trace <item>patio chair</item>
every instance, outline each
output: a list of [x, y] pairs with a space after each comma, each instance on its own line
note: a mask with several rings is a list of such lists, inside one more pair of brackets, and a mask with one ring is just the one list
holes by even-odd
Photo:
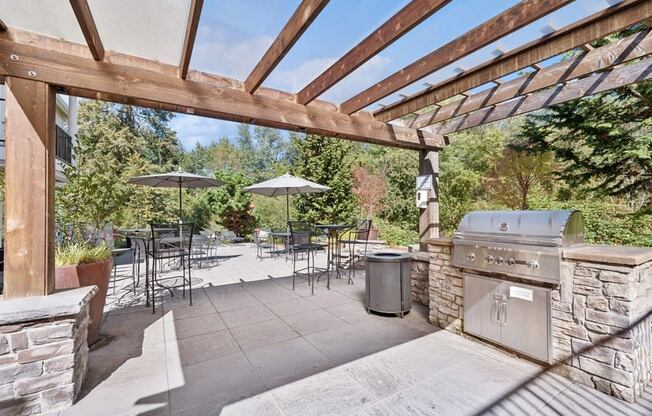
[[[356, 259], [363, 258], [367, 254], [367, 250], [372, 221], [369, 219], [358, 220], [356, 228], [342, 234], [346, 237], [340, 239], [338, 243], [345, 246], [348, 252], [338, 254], [342, 257], [346, 258], [346, 263], [348, 264], [349, 276], [349, 283], [353, 283], [352, 277], [352, 273], [355, 267]], [[357, 251], [358, 249], [362, 249], [362, 256]]]
[[230, 230], [224, 230], [221, 234], [222, 241], [230, 243], [240, 243], [244, 242], [244, 238], [237, 235], [234, 231]]
[[253, 231], [253, 241], [257, 251], [256, 257], [263, 261], [265, 250], [268, 250], [268, 254], [269, 254], [271, 258], [273, 254], [272, 250], [273, 244], [269, 241], [270, 239], [269, 232], [267, 231], [258, 229]]
[[[323, 245], [313, 242], [314, 233], [312, 225], [308, 222], [304, 221], [288, 221], [290, 233], [290, 248], [293, 264], [293, 291], [295, 288], [295, 278], [297, 273], [306, 270], [308, 278], [308, 284], [312, 286], [312, 294], [314, 294], [314, 280], [315, 264], [314, 255], [316, 251], [323, 249]], [[296, 270], [297, 256], [300, 254], [306, 254], [307, 268]], [[311, 256], [312, 258], [312, 267], [311, 264]]]
[[[186, 285], [188, 283], [189, 303], [192, 307], [191, 258], [193, 250], [193, 223], [184, 223], [180, 224], [151, 224], [151, 240], [148, 249], [148, 255], [152, 261], [150, 286], [151, 292], [152, 310], [155, 314], [156, 293], [166, 289], [174, 297], [174, 289], [180, 286], [182, 290], [182, 297], [185, 298]], [[163, 260], [169, 265], [173, 263], [181, 271], [181, 275], [163, 275]], [[165, 281], [173, 281], [173, 285], [164, 285]], [[181, 286], [176, 282], [181, 278]], [[170, 267], [170, 271], [176, 267]]]
[[199, 232], [203, 240], [206, 257], [206, 259], [212, 259], [217, 258], [217, 252], [219, 244], [219, 236], [215, 232], [208, 230], [204, 230]]
[[[132, 253], [132, 277], [133, 293], [136, 293], [136, 280], [135, 249], [129, 236], [118, 233], [112, 233], [110, 240], [108, 243], [111, 248], [112, 262], [113, 266], [112, 281], [112, 293], [115, 293], [117, 281], [117, 263], [116, 259], [120, 256], [127, 253]], [[128, 246], [119, 248], [115, 248], [115, 240], [118, 238], [124, 238]]]
[[141, 274], [141, 263], [145, 260], [145, 283], [146, 305], [149, 306], [149, 283], [148, 279], [149, 275], [149, 271], [147, 257], [147, 247], [148, 239], [146, 236], [137, 234], [126, 234], [131, 242], [134, 249], [135, 276], [133, 292], [135, 296], [137, 287], [139, 285]]

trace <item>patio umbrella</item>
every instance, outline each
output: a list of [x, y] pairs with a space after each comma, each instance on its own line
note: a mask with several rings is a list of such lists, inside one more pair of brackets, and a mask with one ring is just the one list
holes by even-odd
[[223, 185], [223, 182], [211, 177], [203, 176], [190, 173], [179, 170], [179, 171], [158, 174], [130, 177], [128, 182], [133, 184], [156, 187], [178, 188], [179, 192], [179, 218], [181, 221], [182, 215], [182, 193], [181, 188], [198, 188], [217, 187]]
[[295, 177], [287, 173], [283, 175], [263, 182], [246, 187], [245, 190], [252, 193], [272, 197], [286, 195], [286, 217], [289, 222], [289, 195], [308, 193], [317, 193], [329, 191], [331, 188], [299, 177]]

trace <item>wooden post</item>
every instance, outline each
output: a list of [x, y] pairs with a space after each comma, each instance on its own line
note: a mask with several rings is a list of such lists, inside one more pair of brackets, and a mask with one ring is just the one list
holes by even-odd
[[439, 206], [438, 195], [439, 191], [438, 186], [438, 172], [439, 168], [438, 159], [438, 152], [434, 151], [420, 151], [419, 166], [419, 175], [432, 175], [432, 187], [428, 192], [428, 201], [426, 209], [420, 209], [419, 229], [420, 243], [420, 251], [427, 251], [427, 240], [433, 238], [439, 238]]
[[54, 204], [55, 174], [55, 92], [52, 86], [43, 82], [7, 77], [5, 83], [7, 88], [6, 109], [6, 139], [5, 198], [6, 204], [4, 282], [5, 299], [46, 295], [54, 291]]

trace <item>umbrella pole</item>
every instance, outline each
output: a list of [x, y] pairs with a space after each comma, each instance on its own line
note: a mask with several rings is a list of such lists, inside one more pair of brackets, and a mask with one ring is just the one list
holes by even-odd
[[178, 181], [179, 197], [179, 222], [181, 223], [183, 222], [182, 217], [182, 193], [181, 180]]
[[290, 218], [289, 217], [289, 197], [288, 190], [286, 190], [286, 222], [289, 222]]

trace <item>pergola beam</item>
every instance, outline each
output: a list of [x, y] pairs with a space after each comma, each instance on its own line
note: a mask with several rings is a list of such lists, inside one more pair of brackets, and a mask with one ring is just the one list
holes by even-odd
[[378, 28], [320, 75], [297, 94], [297, 102], [304, 105], [309, 103], [373, 57], [386, 48], [424, 20], [449, 3], [452, 0], [413, 0]]
[[351, 114], [369, 105], [454, 62], [480, 49], [570, 3], [575, 0], [524, 0], [519, 3], [418, 60], [341, 104], [341, 111], [347, 114]]
[[189, 13], [187, 22], [179, 68], [179, 77], [184, 80], [187, 76], [194, 46], [199, 23], [202, 9], [203, 7], [203, 0], [191, 0]]
[[329, 2], [329, 0], [303, 0], [277, 37], [245, 81], [244, 84], [245, 91], [249, 93], [254, 93], [288, 52], [309, 26]]
[[438, 109], [414, 116], [404, 122], [405, 127], [420, 128], [445, 121], [451, 118], [462, 115], [524, 95], [581, 77], [600, 70], [652, 54], [652, 32], [648, 29], [612, 43], [601, 47], [579, 56], [571, 58], [551, 66], [523, 76], [500, 85], [440, 107]]
[[98, 61], [103, 60], [105, 51], [89, 6], [87, 0], [69, 0], [89, 49], [94, 59]]
[[426, 128], [431, 132], [444, 135], [490, 123], [531, 112], [584, 97], [647, 80], [652, 78], [652, 57], [647, 57], [638, 62], [609, 69], [602, 72], [596, 72], [589, 76], [558, 85], [553, 88], [518, 97], [512, 100], [491, 107], [487, 107], [465, 115], [456, 117], [445, 122]]
[[[291, 130], [296, 130], [366, 142], [415, 149], [439, 149], [445, 145], [443, 137], [376, 121], [369, 113], [351, 116], [326, 108], [324, 104], [304, 106], [288, 99], [276, 97], [269, 93], [252, 95], [240, 89], [209, 81], [214, 76], [193, 73], [193, 79], [182, 80], [175, 76], [170, 76], [166, 68], [155, 62], [134, 57], [128, 59], [123, 56], [120, 60], [131, 62], [128, 66], [105, 61], [97, 62], [75, 55], [13, 42], [0, 37], [0, 76], [12, 76], [37, 80], [60, 87], [85, 91], [91, 96], [98, 93], [117, 100], [136, 100], [154, 106], [174, 107], [180, 112], [206, 115], [211, 117]], [[11, 54], [18, 56], [17, 60], [8, 59]], [[203, 78], [208, 81], [196, 81]]]
[[1, 18], [0, 20], [0, 32], [5, 32], [7, 30], [7, 26]]
[[581, 47], [597, 39], [640, 22], [652, 15], [652, 0], [628, 0], [594, 14], [545, 37], [534, 41], [469, 70], [458, 76], [451, 78], [401, 101], [387, 105], [383, 108], [374, 112], [374, 116], [381, 121], [390, 121], [443, 101], [461, 92], [469, 90], [505, 76], [533, 64], [568, 51], [572, 49]]

